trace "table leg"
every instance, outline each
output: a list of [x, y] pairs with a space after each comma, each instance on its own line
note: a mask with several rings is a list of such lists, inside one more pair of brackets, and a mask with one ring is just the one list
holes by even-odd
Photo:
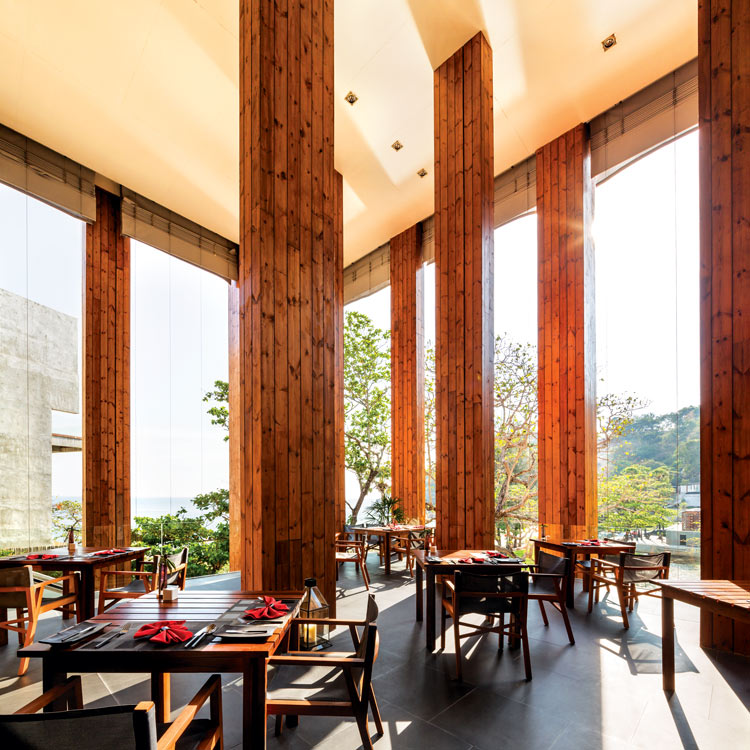
[[674, 646], [674, 599], [663, 594], [662, 605], [662, 661], [663, 683], [663, 690], [667, 692], [674, 692], [675, 688], [675, 669]]
[[260, 658], [251, 658], [243, 673], [243, 747], [247, 750], [266, 750], [266, 724], [267, 720], [266, 705], [267, 675], [267, 660]]
[[424, 607], [423, 600], [423, 571], [422, 566], [418, 563], [416, 563], [415, 577], [416, 589], [416, 622], [423, 622], [423, 611]]
[[574, 591], [576, 574], [575, 570], [576, 556], [572, 550], [566, 550], [565, 556], [566, 556], [569, 562], [568, 570], [569, 570], [566, 587], [566, 605], [568, 609], [574, 609], [575, 607]]
[[151, 672], [151, 689], [152, 701], [154, 702], [156, 711], [156, 721], [159, 723], [169, 723], [171, 719], [171, 687], [170, 674], [162, 672]]
[[426, 626], [425, 630], [426, 636], [426, 648], [430, 651], [434, 651], [435, 645], [435, 617], [436, 583], [436, 578], [433, 566], [429, 566], [426, 571]]
[[95, 572], [93, 566], [85, 565], [80, 568], [79, 599], [79, 605], [81, 609], [81, 621], [89, 619], [95, 615], [94, 595], [95, 593]]
[[[43, 691], [45, 692], [63, 683], [67, 678], [67, 672], [60, 672], [52, 659], [46, 657], [43, 661]], [[43, 708], [43, 712], [65, 711], [67, 708], [67, 697], [64, 696], [52, 702]]]
[[[73, 610], [71, 604], [63, 605], [62, 612], [62, 619], [66, 620], [70, 619], [73, 615]], [[69, 578], [63, 581], [63, 596], [69, 596], [71, 587]]]
[[[8, 630], [0, 628], [0, 646], [8, 645]], [[7, 608], [0, 608], [0, 622], [4, 622], [8, 620], [8, 612]]]
[[385, 558], [385, 574], [390, 576], [391, 570], [391, 536], [390, 532], [386, 532], [384, 536]]

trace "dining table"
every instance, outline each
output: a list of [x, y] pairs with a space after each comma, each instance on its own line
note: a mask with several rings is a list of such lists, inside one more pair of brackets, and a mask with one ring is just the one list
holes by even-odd
[[[547, 538], [534, 538], [530, 540], [534, 546], [534, 559], [537, 564], [540, 550], [548, 550], [567, 558], [569, 562], [569, 573], [566, 583], [566, 606], [570, 609], [575, 609], [575, 600], [574, 589], [576, 570], [576, 561], [580, 558], [589, 559], [593, 556], [600, 557], [635, 551], [635, 543], [619, 542], [612, 540], [584, 540], [580, 539], [558, 540]], [[583, 575], [583, 590], [587, 591], [590, 584], [588, 577]]]
[[[455, 571], [475, 571], [479, 569], [496, 570], [500, 573], [500, 566], [505, 568], [509, 566], [520, 569], [522, 563], [521, 559], [512, 559], [490, 550], [437, 550], [433, 553], [423, 550], [416, 550], [413, 554], [416, 564], [415, 574], [416, 592], [416, 622], [424, 621], [426, 649], [434, 652], [436, 637], [436, 611], [438, 578], [442, 576], [452, 576]], [[423, 596], [423, 588], [427, 590]]]
[[90, 619], [95, 613], [95, 592], [97, 571], [133, 561], [142, 561], [150, 547], [88, 547], [77, 546], [72, 554], [67, 546], [41, 550], [0, 558], [0, 569], [28, 565], [43, 571], [61, 571], [65, 574], [76, 571], [80, 576], [79, 591], [79, 602], [81, 619]]
[[[291, 620], [298, 614], [302, 593], [293, 591], [271, 592], [208, 592], [187, 590], [180, 592], [177, 601], [160, 601], [156, 591], [121, 603], [77, 626], [81, 628], [107, 625], [87, 639], [73, 645], [44, 643], [49, 637], [19, 650], [19, 655], [42, 660], [43, 691], [49, 690], [65, 681], [70, 673], [150, 673], [151, 699], [155, 705], [157, 722], [169, 722], [171, 713], [170, 673], [238, 673], [242, 675], [242, 710], [243, 748], [258, 750], [266, 747], [266, 703], [268, 659], [288, 643]], [[163, 645], [133, 637], [139, 627], [152, 623], [184, 621], [184, 627], [196, 635], [203, 627], [219, 624], [221, 629], [242, 617], [245, 607], [254, 608], [263, 596], [271, 596], [287, 605], [285, 615], [268, 623], [269, 635], [258, 641], [220, 640], [208, 635], [194, 648], [187, 647], [188, 641]], [[64, 706], [52, 703], [48, 710], [64, 710]], [[263, 620], [252, 620], [252, 625], [262, 625]]]
[[372, 536], [376, 536], [380, 538], [384, 556], [384, 571], [386, 575], [390, 575], [391, 571], [391, 540], [393, 536], [397, 536], [414, 531], [424, 531], [426, 527], [424, 525], [404, 524], [389, 524], [391, 525], [373, 526], [355, 526], [348, 529], [348, 532], [354, 534], [357, 541], [367, 541], [367, 537]]

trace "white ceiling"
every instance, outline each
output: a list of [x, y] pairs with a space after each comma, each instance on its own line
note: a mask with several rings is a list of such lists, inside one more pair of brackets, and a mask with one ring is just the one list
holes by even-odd
[[[697, 55], [697, 0], [336, 0], [335, 13], [335, 167], [344, 175], [345, 263], [349, 263], [433, 212], [433, 69], [481, 28], [493, 47], [496, 175], [569, 128], [590, 118]], [[238, 238], [238, 0], [0, 0], [0, 122], [58, 151], [233, 240]], [[618, 44], [605, 54], [599, 42], [614, 31]], [[353, 107], [343, 100], [349, 89], [360, 97]], [[405, 145], [398, 153], [389, 146], [397, 138]], [[429, 175], [421, 180], [416, 173], [423, 166]]]

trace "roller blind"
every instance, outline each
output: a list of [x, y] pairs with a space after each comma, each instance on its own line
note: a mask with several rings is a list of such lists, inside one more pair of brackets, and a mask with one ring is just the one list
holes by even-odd
[[238, 259], [237, 246], [228, 240], [130, 190], [123, 188], [121, 205], [123, 234], [144, 243], [154, 247], [219, 276], [229, 281], [238, 279]]
[[606, 111], [592, 120], [590, 126], [591, 160], [592, 175], [600, 181], [634, 160], [697, 126], [698, 122], [698, 94], [697, 59], [689, 62]]
[[0, 181], [33, 197], [37, 198], [78, 218], [93, 222], [96, 215], [96, 207], [93, 171], [27, 137], [0, 124]]
[[371, 252], [367, 255], [351, 264], [344, 269], [344, 305], [348, 304], [377, 291], [387, 286], [390, 282], [390, 270], [389, 266], [390, 254], [389, 243], [385, 243]]
[[494, 183], [494, 227], [497, 228], [535, 209], [536, 205], [536, 157], [533, 155], [496, 177]]

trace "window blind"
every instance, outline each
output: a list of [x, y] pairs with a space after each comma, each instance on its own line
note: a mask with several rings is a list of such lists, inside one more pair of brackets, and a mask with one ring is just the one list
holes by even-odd
[[494, 225], [495, 229], [535, 209], [536, 205], [536, 155], [531, 156], [496, 177], [494, 183]]
[[373, 293], [389, 285], [390, 281], [390, 250], [389, 243], [385, 243], [353, 263], [344, 268], [344, 305], [348, 304]]
[[0, 181], [26, 194], [39, 199], [76, 217], [88, 221], [95, 221], [96, 207], [93, 171], [27, 137], [7, 127], [0, 125]]
[[228, 240], [128, 189], [122, 188], [121, 212], [123, 234], [167, 253], [219, 276], [229, 281], [238, 279], [238, 259], [237, 246]]

